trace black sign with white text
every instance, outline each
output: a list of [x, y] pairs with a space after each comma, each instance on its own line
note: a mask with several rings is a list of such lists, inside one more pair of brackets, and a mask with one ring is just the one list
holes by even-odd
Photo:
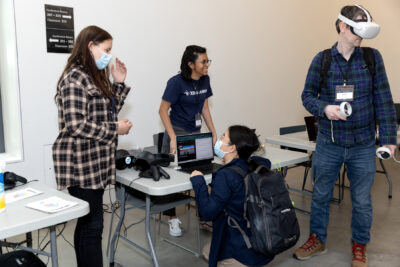
[[74, 40], [74, 29], [73, 8], [59, 6], [49, 5], [45, 5], [46, 26], [46, 30], [47, 52], [56, 53], [69, 53], [72, 51]]

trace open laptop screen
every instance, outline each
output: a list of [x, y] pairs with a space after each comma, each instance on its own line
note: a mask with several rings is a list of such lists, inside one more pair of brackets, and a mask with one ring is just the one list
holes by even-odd
[[212, 139], [212, 133], [200, 133], [202, 134], [197, 134], [177, 136], [177, 147], [178, 165], [193, 162], [207, 160], [213, 160], [214, 157]]

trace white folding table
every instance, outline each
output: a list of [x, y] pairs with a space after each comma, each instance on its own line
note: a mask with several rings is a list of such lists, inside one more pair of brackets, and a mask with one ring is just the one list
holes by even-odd
[[[10, 192], [19, 190], [30, 187], [44, 193], [38, 195], [10, 203], [11, 204], [6, 204], [6, 210], [0, 214], [0, 240], [41, 229], [46, 228], [50, 228], [50, 241], [51, 251], [50, 253], [27, 247], [13, 244], [9, 242], [0, 241], [0, 246], [10, 246], [21, 249], [51, 257], [52, 267], [58, 267], [58, 260], [56, 238], [56, 225], [68, 221], [81, 217], [89, 213], [89, 207], [88, 203], [63, 192], [59, 191], [39, 182], [30, 182], [28, 184], [14, 188]], [[65, 200], [78, 203], [79, 204], [62, 211], [51, 214], [25, 207], [26, 204], [51, 197], [56, 196]]]

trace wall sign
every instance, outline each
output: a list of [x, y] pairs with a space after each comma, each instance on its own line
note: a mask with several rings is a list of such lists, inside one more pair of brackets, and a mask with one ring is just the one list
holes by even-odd
[[69, 53], [72, 51], [74, 39], [74, 29], [73, 8], [66, 7], [60, 6], [49, 5], [45, 5], [46, 26], [46, 30], [47, 52], [56, 53]]

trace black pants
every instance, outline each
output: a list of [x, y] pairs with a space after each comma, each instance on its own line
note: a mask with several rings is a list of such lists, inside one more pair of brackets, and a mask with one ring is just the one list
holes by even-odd
[[103, 199], [104, 189], [95, 190], [87, 189], [83, 189], [75, 186], [68, 188], [69, 193], [73, 196], [88, 202], [89, 204], [90, 210], [89, 214], [79, 218], [77, 222], [74, 234], [74, 244], [78, 267], [103, 267], [102, 246], [102, 235], [104, 219], [103, 218]]

